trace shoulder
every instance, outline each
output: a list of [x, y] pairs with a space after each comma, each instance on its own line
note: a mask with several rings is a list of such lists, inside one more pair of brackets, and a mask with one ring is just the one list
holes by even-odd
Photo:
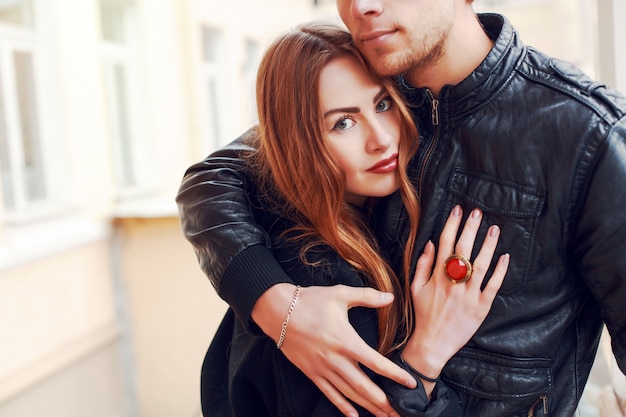
[[571, 63], [550, 56], [532, 47], [527, 47], [527, 54], [520, 62], [517, 68], [518, 73], [533, 83], [547, 87], [553, 94], [564, 94], [571, 100], [570, 109], [576, 108], [581, 112], [586, 111], [608, 124], [613, 124], [626, 116], [626, 96], [598, 81], [591, 78], [579, 68]]

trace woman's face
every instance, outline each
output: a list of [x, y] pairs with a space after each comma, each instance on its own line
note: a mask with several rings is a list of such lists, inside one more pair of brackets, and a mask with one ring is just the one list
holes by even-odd
[[382, 86], [374, 81], [356, 59], [351, 57], [333, 59], [321, 72], [319, 84], [319, 95], [324, 120], [323, 131], [330, 150], [346, 175], [346, 200], [353, 204], [362, 205], [367, 197], [382, 197], [392, 193], [398, 189], [398, 151], [400, 136], [400, 116], [395, 104]]

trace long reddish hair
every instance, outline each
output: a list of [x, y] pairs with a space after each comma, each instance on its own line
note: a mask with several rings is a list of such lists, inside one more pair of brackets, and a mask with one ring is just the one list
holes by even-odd
[[[395, 294], [394, 303], [378, 310], [379, 350], [386, 354], [404, 343], [413, 326], [409, 279], [410, 261], [419, 219], [419, 206], [415, 192], [406, 174], [406, 167], [417, 147], [419, 136], [410, 114], [391, 79], [381, 78], [372, 71], [354, 44], [349, 33], [337, 26], [326, 24], [310, 24], [301, 26], [275, 40], [268, 49], [260, 65], [257, 78], [257, 105], [259, 120], [255, 147], [259, 150], [251, 156], [253, 166], [257, 168], [261, 194], [277, 196], [272, 201], [281, 214], [293, 220], [296, 225], [290, 232], [297, 232], [295, 239], [302, 244], [301, 259], [310, 265], [306, 253], [317, 245], [328, 245], [356, 269], [366, 276], [373, 288]], [[410, 222], [410, 231], [404, 250], [404, 272], [397, 276], [382, 256], [361, 210], [345, 202], [345, 175], [326, 144], [322, 130], [323, 118], [318, 91], [321, 70], [330, 62], [340, 57], [355, 57], [372, 77], [385, 88], [399, 110], [401, 122], [398, 174], [401, 194]]]

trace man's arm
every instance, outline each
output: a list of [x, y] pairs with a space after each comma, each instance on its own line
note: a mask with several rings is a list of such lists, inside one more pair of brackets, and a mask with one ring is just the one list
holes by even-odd
[[580, 209], [574, 237], [575, 247], [575, 257], [580, 263], [579, 268], [589, 288], [593, 293], [600, 306], [602, 317], [611, 336], [613, 352], [621, 371], [626, 374], [626, 311], [623, 306], [626, 299], [626, 230], [626, 199], [623, 194], [626, 183], [626, 115], [613, 128], [594, 156], [590, 178], [583, 204]]
[[[247, 192], [253, 192], [253, 180], [249, 174], [243, 154], [250, 150], [244, 138], [256, 132], [251, 129], [228, 146], [215, 152], [203, 161], [192, 166], [186, 172], [176, 199], [185, 236], [192, 244], [201, 267], [219, 294], [233, 309], [244, 325], [251, 331], [255, 331], [254, 323], [276, 342], [295, 287], [273, 255], [267, 233], [256, 223], [257, 211], [250, 202]], [[346, 415], [357, 412], [346, 397], [375, 413], [382, 410], [387, 416], [394, 413], [383, 392], [361, 370], [359, 363], [382, 375], [399, 383], [414, 386], [415, 382], [408, 373], [371, 348], [359, 337], [347, 319], [347, 310], [357, 305], [379, 307], [389, 302], [377, 290], [346, 287], [335, 290], [331, 287], [311, 287], [303, 293], [289, 325], [288, 334], [282, 349], [286, 356], [313, 381], [328, 398]], [[343, 315], [328, 314], [338, 309], [344, 311]]]
[[253, 180], [249, 177], [244, 154], [252, 149], [247, 144], [247, 137], [256, 134], [254, 127], [224, 148], [215, 152], [204, 160], [192, 166], [186, 171], [176, 198], [184, 235], [193, 247], [200, 265], [220, 296], [231, 306], [244, 325], [249, 329], [251, 311], [258, 298], [268, 289], [277, 283], [292, 282], [272, 255], [268, 234], [255, 222], [256, 210], [249, 201], [247, 192], [252, 188]]

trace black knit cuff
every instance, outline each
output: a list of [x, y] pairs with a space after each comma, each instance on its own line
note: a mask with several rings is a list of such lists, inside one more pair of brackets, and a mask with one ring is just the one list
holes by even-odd
[[229, 264], [225, 271], [220, 284], [220, 292], [223, 298], [233, 309], [248, 332], [255, 334], [262, 334], [262, 332], [251, 319], [251, 312], [256, 302], [264, 292], [274, 285], [281, 283], [293, 283], [293, 281], [288, 277], [275, 257], [271, 249], [262, 245], [255, 245], [247, 248], [238, 254]]

